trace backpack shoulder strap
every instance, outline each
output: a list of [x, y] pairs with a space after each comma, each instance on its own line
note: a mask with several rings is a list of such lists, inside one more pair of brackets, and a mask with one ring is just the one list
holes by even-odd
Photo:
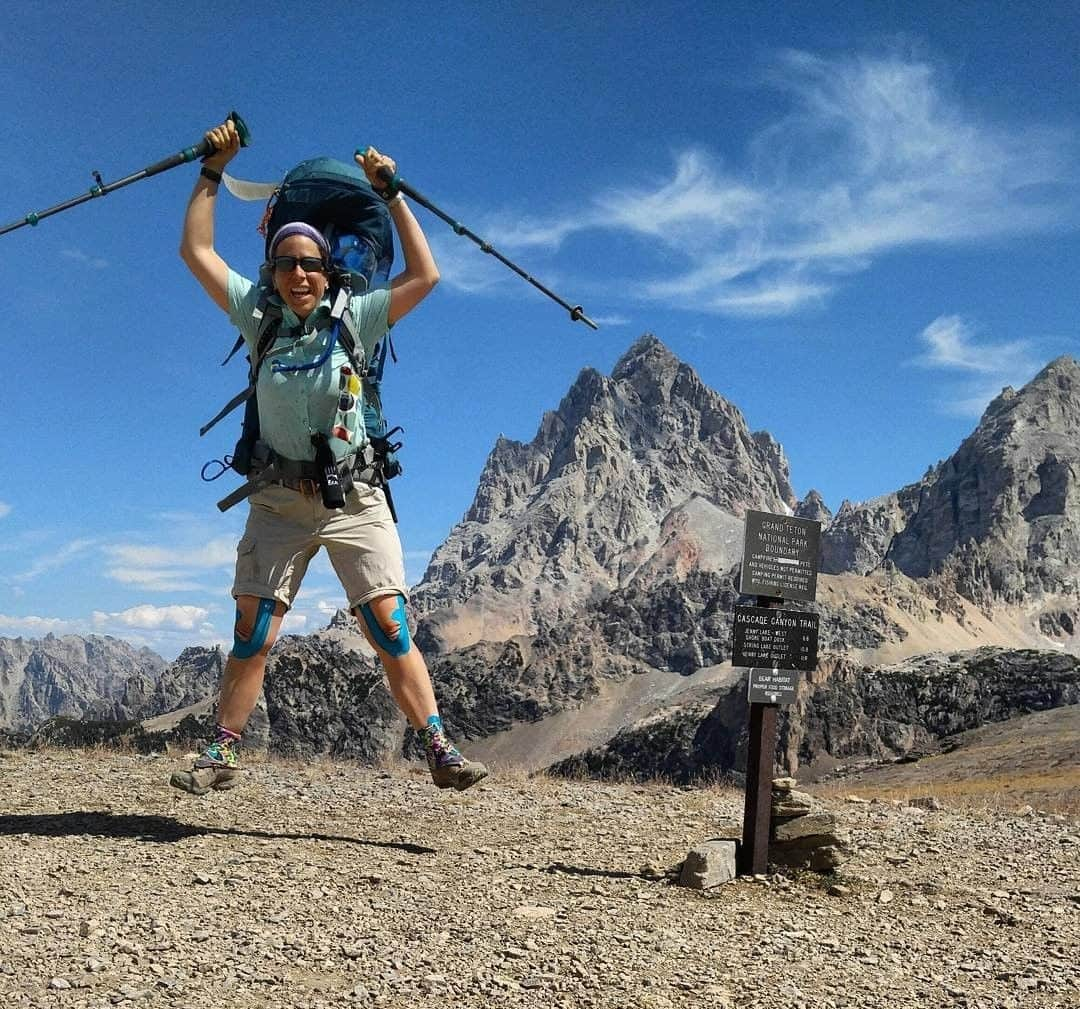
[[251, 358], [250, 383], [254, 386], [262, 363], [277, 337], [282, 316], [281, 306], [270, 301], [269, 292], [264, 288], [251, 316], [257, 323], [254, 353]]
[[[264, 288], [252, 313], [252, 318], [258, 322], [254, 352], [250, 357], [249, 381], [247, 387], [231, 399], [213, 418], [200, 428], [200, 436], [204, 435], [223, 418], [254, 395], [259, 370], [265, 357], [277, 336], [282, 314], [280, 306], [269, 301], [269, 293]], [[244, 344], [244, 339], [241, 334], [222, 364], [226, 364]]]
[[[358, 332], [355, 321], [349, 309], [349, 292], [347, 288], [341, 286], [336, 294], [331, 313], [331, 318], [340, 322], [338, 333], [338, 339], [340, 344], [345, 351], [357, 375], [364, 376], [365, 368], [360, 365], [357, 352], [358, 344]], [[365, 356], [361, 346], [360, 351], [360, 357]]]

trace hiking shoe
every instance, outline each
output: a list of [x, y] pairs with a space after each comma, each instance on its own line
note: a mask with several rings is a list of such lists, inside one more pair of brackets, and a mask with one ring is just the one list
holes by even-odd
[[198, 796], [204, 795], [212, 790], [225, 791], [239, 783], [239, 772], [237, 746], [235, 742], [227, 739], [218, 739], [211, 743], [196, 759], [191, 770], [175, 772], [170, 778], [170, 784], [174, 787]]
[[480, 763], [467, 760], [447, 737], [438, 716], [433, 716], [419, 734], [424, 745], [426, 757], [433, 782], [441, 789], [450, 788], [462, 791], [481, 781], [488, 773], [486, 766]]
[[429, 756], [428, 761], [429, 767], [434, 784], [441, 789], [452, 788], [462, 791], [476, 784], [488, 775], [488, 770], [484, 764], [466, 759], [461, 756], [461, 763], [452, 763], [437, 765]]
[[193, 795], [202, 796], [212, 790], [225, 791], [239, 783], [239, 769], [222, 766], [194, 767], [190, 770], [174, 772], [170, 778], [170, 785]]

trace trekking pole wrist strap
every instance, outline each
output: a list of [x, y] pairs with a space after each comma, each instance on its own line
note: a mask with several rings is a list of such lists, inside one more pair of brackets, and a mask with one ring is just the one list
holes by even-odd
[[205, 178], [216, 184], [220, 184], [222, 180], [222, 174], [214, 169], [204, 165], [200, 171], [200, 175]]

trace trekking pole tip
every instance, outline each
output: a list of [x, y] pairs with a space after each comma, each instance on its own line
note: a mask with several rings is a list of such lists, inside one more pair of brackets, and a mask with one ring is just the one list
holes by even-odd
[[570, 310], [571, 321], [582, 321], [595, 331], [599, 329], [598, 325], [584, 314], [582, 306], [579, 305], [574, 307]]

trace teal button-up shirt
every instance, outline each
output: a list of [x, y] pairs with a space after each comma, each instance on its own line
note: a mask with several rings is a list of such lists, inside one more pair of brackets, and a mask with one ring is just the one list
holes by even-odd
[[[275, 361], [284, 367], [314, 363], [324, 354], [334, 328], [329, 324], [330, 304], [327, 295], [300, 327], [300, 319], [273, 293], [270, 300], [283, 307], [279, 335], [271, 346], [260, 370], [257, 385], [261, 439], [280, 455], [297, 460], [314, 460], [311, 436], [319, 432], [329, 437], [339, 404], [342, 366], [349, 366], [348, 355], [338, 342], [329, 357], [319, 367], [297, 371], [274, 370]], [[349, 309], [360, 339], [356, 351], [358, 360], [369, 358], [375, 345], [388, 332], [389, 286], [381, 286], [350, 298]], [[230, 269], [228, 287], [231, 322], [239, 328], [250, 354], [254, 352], [259, 322], [252, 316], [261, 294], [259, 286]], [[361, 419], [352, 442], [329, 438], [339, 460], [360, 449], [366, 437]]]

